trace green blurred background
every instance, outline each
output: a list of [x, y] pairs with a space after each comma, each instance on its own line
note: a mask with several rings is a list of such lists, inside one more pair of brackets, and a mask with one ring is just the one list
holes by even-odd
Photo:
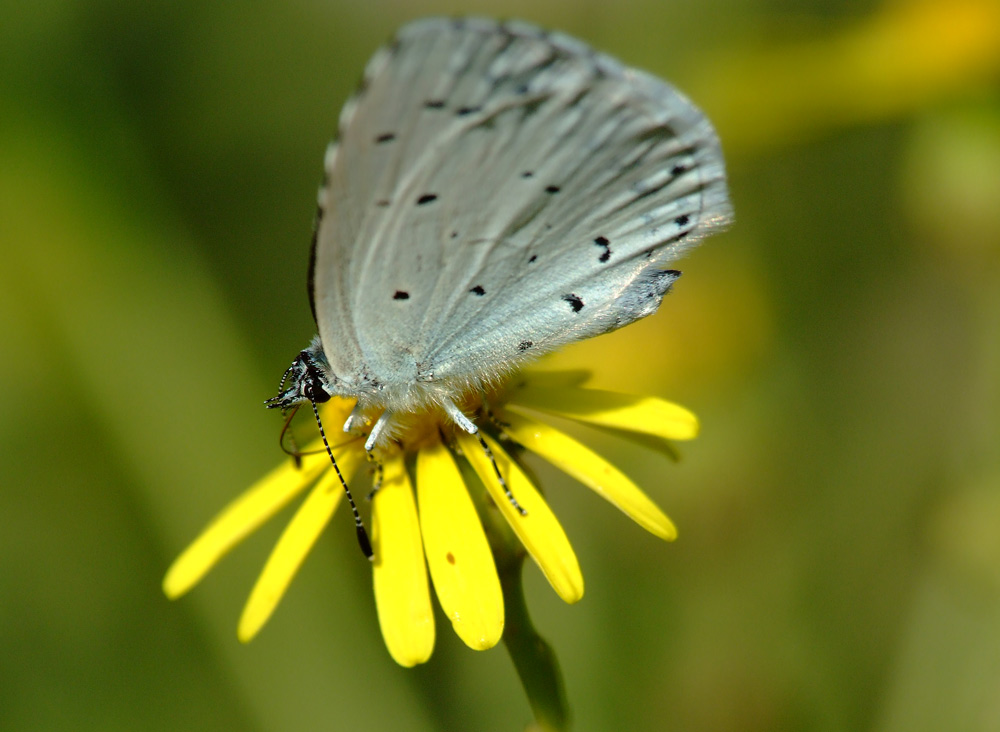
[[395, 666], [381, 643], [367, 565], [358, 555], [346, 515], [338, 515], [268, 626], [248, 647], [234, 638], [240, 609], [289, 512], [241, 545], [186, 598], [170, 604], [159, 589], [165, 567], [220, 508], [278, 460], [279, 417], [261, 409], [286, 365], [313, 333], [304, 286], [309, 239], [324, 146], [369, 54], [404, 21], [424, 14], [472, 12], [523, 18], [558, 28], [677, 83], [716, 121], [729, 162], [737, 225], [681, 262], [685, 275], [658, 315], [612, 335], [565, 350], [552, 364], [594, 368], [596, 385], [672, 398], [699, 413], [704, 430], [678, 463], [605, 440], [601, 449], [622, 463], [679, 524], [680, 539], [663, 545], [581, 487], [541, 467], [548, 494], [579, 554], [588, 587], [582, 603], [566, 607], [529, 566], [526, 591], [538, 627], [559, 653], [578, 730], [999, 730], [1000, 716], [1000, 6], [995, 2], [701, 1], [343, 2], [5, 2], [0, 54], [0, 730], [517, 730], [531, 715], [505, 651], [470, 652], [439, 617], [437, 650], [428, 665], [409, 671]]

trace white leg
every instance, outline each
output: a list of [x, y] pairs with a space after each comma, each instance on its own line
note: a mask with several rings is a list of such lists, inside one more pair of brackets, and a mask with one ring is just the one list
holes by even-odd
[[371, 431], [365, 443], [365, 450], [370, 453], [379, 441], [381, 436], [385, 430], [392, 417], [392, 413], [386, 409], [379, 417]]
[[363, 417], [361, 407], [357, 405], [355, 407], [345, 421], [343, 428], [344, 433], [351, 433], [360, 430], [363, 425], [367, 424], [367, 420]]
[[441, 404], [447, 414], [462, 430], [470, 434], [477, 434], [478, 430], [477, 426], [449, 399], [445, 398]]

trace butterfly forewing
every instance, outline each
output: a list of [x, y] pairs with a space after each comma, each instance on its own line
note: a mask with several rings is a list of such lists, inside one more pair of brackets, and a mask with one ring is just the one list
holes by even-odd
[[654, 311], [674, 275], [662, 273], [664, 264], [731, 217], [717, 136], [704, 116], [673, 88], [560, 34], [547, 34], [527, 24], [471, 20], [429, 20], [409, 25], [369, 63], [359, 94], [346, 105], [341, 120], [339, 145], [328, 154], [315, 259], [314, 289], [319, 330], [333, 373], [352, 388], [363, 382], [394, 386], [433, 381], [475, 382], [560, 345], [611, 330]]

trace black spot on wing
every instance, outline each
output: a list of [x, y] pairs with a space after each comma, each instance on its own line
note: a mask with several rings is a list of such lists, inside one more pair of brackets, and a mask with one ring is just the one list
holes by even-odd
[[467, 116], [481, 111], [481, 107], [477, 106], [467, 106], [458, 108], [456, 111], [456, 116]]
[[611, 255], [610, 242], [605, 236], [599, 236], [593, 240], [594, 244], [602, 248], [603, 250], [597, 260], [602, 263], [605, 263], [609, 261]]
[[417, 205], [425, 205], [434, 201], [438, 199], [438, 194], [422, 194], [417, 200]]
[[555, 185], [546, 186], [545, 191], [546, 193], [553, 194], [560, 192], [561, 188]]
[[537, 255], [531, 255], [528, 260], [528, 263], [534, 263], [537, 259]]
[[442, 100], [429, 100], [424, 102], [424, 107], [427, 109], [435, 109], [433, 110], [441, 109], [445, 107], [445, 102]]
[[584, 306], [583, 300], [575, 294], [569, 294], [563, 295], [562, 299], [570, 304], [573, 312], [579, 312]]
[[685, 214], [678, 217], [673, 222], [678, 226], [685, 226], [689, 223], [690, 219], [689, 215]]
[[384, 208], [389, 207], [391, 203], [388, 199], [381, 199], [376, 201], [376, 206]]
[[485, 289], [480, 285], [476, 285], [469, 290], [469, 292], [474, 294], [478, 296], [485, 296]]
[[375, 139], [376, 144], [380, 144], [390, 142], [396, 139], [396, 135], [393, 133], [383, 133], [378, 135]]
[[521, 177], [524, 178], [530, 178], [534, 175], [533, 171], [528, 170], [521, 173]]
[[410, 296], [408, 292], [399, 290], [394, 292], [393, 299], [396, 300], [408, 300]]
[[519, 343], [517, 347], [519, 352], [523, 352], [527, 350], [533, 346], [533, 342], [529, 340], [524, 340]]

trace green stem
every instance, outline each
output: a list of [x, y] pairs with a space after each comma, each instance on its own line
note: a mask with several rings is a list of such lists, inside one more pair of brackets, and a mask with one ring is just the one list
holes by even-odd
[[557, 657], [552, 647], [537, 633], [530, 619], [523, 591], [522, 577], [523, 557], [498, 567], [505, 601], [505, 624], [503, 640], [527, 695], [539, 729], [549, 732], [558, 732], [569, 729], [569, 712]]
[[[479, 507], [485, 530], [493, 552], [504, 598], [505, 614], [503, 640], [527, 696], [535, 718], [535, 729], [541, 732], [564, 732], [570, 728], [570, 714], [558, 661], [554, 649], [539, 635], [531, 621], [525, 599], [522, 581], [522, 574], [526, 551], [498, 509], [486, 498]], [[479, 478], [467, 468], [467, 486]], [[485, 489], [473, 494], [484, 497], [488, 495]], [[521, 468], [531, 475], [530, 469], [522, 464]]]

